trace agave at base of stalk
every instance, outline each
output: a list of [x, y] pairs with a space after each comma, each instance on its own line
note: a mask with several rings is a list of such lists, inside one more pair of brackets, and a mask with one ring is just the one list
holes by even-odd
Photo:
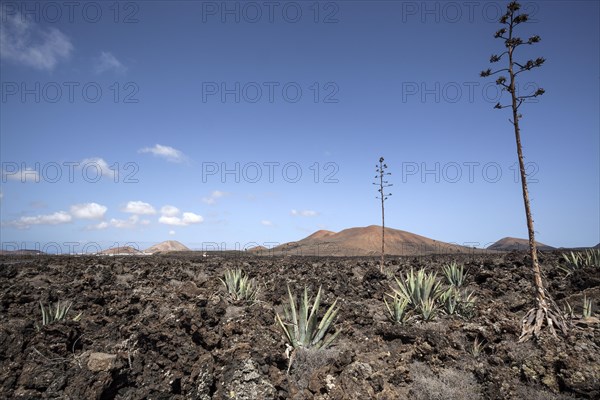
[[555, 337], [557, 337], [556, 329], [560, 330], [563, 335], [566, 335], [568, 331], [567, 323], [563, 315], [557, 307], [550, 308], [547, 301], [539, 302], [538, 307], [530, 309], [523, 319], [521, 324], [522, 330], [518, 342], [521, 343], [533, 338], [531, 337], [539, 338], [543, 327], [547, 326], [551, 334]]

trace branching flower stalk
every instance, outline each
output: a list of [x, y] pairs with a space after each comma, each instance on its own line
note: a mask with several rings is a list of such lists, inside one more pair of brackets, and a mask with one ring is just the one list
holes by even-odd
[[533, 336], [538, 337], [545, 323], [553, 335], [556, 336], [555, 326], [559, 328], [565, 335], [567, 328], [566, 323], [561, 313], [546, 293], [538, 260], [533, 221], [529, 198], [526, 172], [521, 142], [519, 121], [522, 116], [519, 112], [520, 106], [528, 99], [535, 98], [544, 94], [544, 89], [540, 88], [528, 95], [519, 95], [516, 91], [516, 77], [523, 72], [540, 67], [544, 64], [545, 59], [541, 57], [522, 63], [515, 60], [514, 53], [520, 46], [538, 43], [541, 39], [537, 35], [530, 37], [526, 42], [514, 35], [514, 31], [517, 26], [528, 21], [528, 14], [519, 13], [520, 5], [517, 1], [511, 1], [507, 6], [507, 12], [500, 18], [499, 22], [506, 26], [497, 31], [493, 37], [503, 39], [506, 50], [498, 55], [492, 55], [490, 59], [491, 63], [499, 62], [504, 56], [508, 57], [508, 67], [493, 71], [489, 69], [481, 72], [481, 77], [486, 77], [503, 72], [508, 73], [509, 79], [502, 75], [497, 78], [496, 84], [511, 95], [511, 104], [506, 105], [496, 104], [494, 108], [501, 109], [510, 107], [512, 111], [512, 117], [510, 121], [514, 128], [521, 180], [523, 197], [529, 238], [529, 248], [533, 271], [537, 305], [526, 314], [522, 321], [522, 330], [519, 342], [529, 340]]
[[385, 252], [385, 214], [384, 203], [392, 193], [385, 193], [385, 189], [388, 187], [394, 186], [384, 179], [387, 176], [392, 174], [385, 171], [388, 167], [384, 162], [384, 158], [380, 157], [379, 161], [379, 165], [376, 165], [376, 171], [377, 175], [374, 178], [379, 180], [372, 183], [379, 186], [378, 190], [379, 194], [376, 198], [381, 200], [382, 231], [381, 255], [380, 264], [380, 269], [382, 273], [384, 272]]

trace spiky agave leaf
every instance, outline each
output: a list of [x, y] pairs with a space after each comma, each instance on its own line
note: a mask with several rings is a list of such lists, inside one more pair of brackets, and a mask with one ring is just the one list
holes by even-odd
[[586, 295], [584, 293], [583, 302], [583, 307], [582, 316], [585, 320], [586, 319], [590, 318], [592, 315], [592, 299], [588, 299]]
[[289, 342], [296, 348], [295, 328], [294, 327], [296, 324], [295, 319], [295, 307], [293, 313], [291, 308], [294, 307], [295, 300], [288, 286], [288, 293], [290, 301], [289, 305], [284, 305], [283, 308], [285, 323], [282, 319], [278, 313], [276, 313], [276, 318], [278, 322], [282, 328]]
[[[310, 315], [308, 318], [307, 326], [308, 336], [308, 340], [304, 343], [307, 344], [312, 345], [312, 341], [315, 331], [317, 327], [317, 314], [320, 306], [321, 296], [321, 288], [320, 286], [311, 309]], [[309, 303], [307, 301], [307, 309]], [[306, 287], [305, 292], [306, 294]]]
[[294, 340], [288, 326], [286, 326], [286, 324], [281, 318], [278, 313], [277, 315], [276, 313], [276, 318], [278, 323], [279, 323], [287, 338], [289, 342], [293, 345], [294, 341]]
[[70, 309], [72, 305], [72, 303], [68, 303], [64, 305], [61, 306], [60, 300], [56, 306], [54, 321], [59, 321], [65, 318], [66, 315]]
[[61, 306], [60, 301], [58, 301], [55, 307], [54, 314], [53, 318], [52, 316], [53, 321], [57, 321], [60, 319], [61, 313]]
[[40, 306], [42, 315], [42, 325], [44, 326], [46, 325], [48, 320], [47, 321], [47, 316], [46, 311], [41, 301], [39, 301]]
[[405, 279], [401, 273], [400, 276], [401, 280], [397, 277], [395, 277], [396, 285], [397, 283], [397, 288], [392, 287], [392, 290], [399, 296], [404, 298], [408, 300], [411, 305], [415, 306], [414, 297], [414, 293], [415, 289], [414, 285], [415, 281], [414, 276], [414, 272], [412, 268]]
[[[318, 330], [315, 334], [314, 338], [311, 342], [311, 345], [317, 345], [321, 341], [328, 331], [337, 315], [338, 311], [336, 307], [337, 303], [337, 298], [332, 305], [331, 305], [322, 319], [318, 326]], [[319, 348], [322, 346], [318, 346]]]
[[300, 305], [298, 327], [298, 341], [303, 347], [306, 343], [307, 339], [306, 334], [307, 336], [308, 311], [309, 305], [309, 301], [307, 288], [305, 287], [304, 291], [303, 296], [300, 301]]
[[439, 297], [441, 284], [437, 280], [436, 273], [427, 274], [422, 277], [421, 285], [422, 289], [420, 299], [422, 301], [427, 301], [430, 299], [435, 300]]
[[337, 337], [341, 331], [341, 329], [338, 329], [334, 334], [329, 336], [329, 337], [322, 345], [317, 348], [321, 349], [326, 349]]
[[298, 319], [296, 307], [296, 299], [294, 295], [293, 296], [290, 289], [288, 285], [288, 292], [290, 303], [289, 308], [291, 321], [293, 329], [293, 333], [292, 337], [293, 337], [292, 345], [296, 348], [298, 344], [299, 330]]

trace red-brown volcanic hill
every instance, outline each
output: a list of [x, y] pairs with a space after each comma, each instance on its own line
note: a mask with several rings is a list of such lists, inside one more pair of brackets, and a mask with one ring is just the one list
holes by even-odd
[[305, 239], [305, 240], [310, 239], [321, 239], [330, 236], [335, 235], [336, 233], [332, 231], [324, 230], [319, 230], [317, 231], [306, 238]]
[[[338, 256], [367, 256], [380, 254], [381, 248], [381, 226], [372, 225], [365, 227], [359, 227], [346, 229], [337, 233], [329, 231], [318, 231], [300, 241], [287, 243], [274, 248], [274, 254], [283, 253], [297, 255]], [[441, 242], [409, 232], [385, 227], [385, 253], [391, 255], [409, 255], [443, 253], [462, 253], [473, 252], [472, 248]]]
[[145, 253], [150, 253], [152, 254], [160, 252], [188, 251], [191, 251], [188, 247], [177, 241], [172, 240], [168, 240], [157, 244], [150, 247], [145, 250]]
[[331, 231], [325, 230], [319, 230], [301, 240], [297, 242], [293, 242], [284, 244], [284, 246], [289, 244], [292, 245], [296, 243], [300, 244], [303, 246], [315, 246], [323, 243], [328, 241], [328, 238], [333, 238], [331, 237], [337, 235], [337, 233]]
[[[302, 246], [307, 247], [314, 247], [319, 245], [322, 241], [325, 238], [335, 234], [335, 232], [324, 230], [319, 230], [305, 238], [301, 240]], [[282, 245], [270, 249], [263, 246], [256, 246], [251, 248], [246, 251], [257, 255], [271, 255], [279, 253], [282, 246], [293, 245], [300, 242], [294, 242], [292, 243], [286, 243]]]
[[[527, 250], [529, 247], [529, 241], [526, 239], [516, 238], [510, 237], [506, 237], [499, 240], [486, 248], [489, 250], [504, 251], [523, 250]], [[552, 250], [556, 248], [536, 241], [538, 251], [539, 250]]]

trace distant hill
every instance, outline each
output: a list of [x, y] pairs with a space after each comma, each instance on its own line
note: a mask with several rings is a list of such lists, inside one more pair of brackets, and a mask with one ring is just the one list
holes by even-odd
[[123, 246], [125, 247], [116, 247], [104, 250], [96, 254], [105, 255], [139, 255], [143, 254], [142, 252], [132, 247], [128, 246]]
[[[528, 239], [515, 238], [511, 237], [506, 237], [499, 240], [486, 248], [489, 250], [506, 251], [521, 250], [525, 250], [529, 248], [529, 243]], [[536, 242], [538, 250], [552, 250], [556, 248], [539, 242]]]
[[250, 248], [247, 249], [246, 252], [249, 253], [261, 255], [266, 255], [269, 251], [269, 249], [263, 246], [259, 246], [261, 245]]
[[0, 250], [0, 255], [40, 255], [47, 254], [44, 252], [39, 250], [27, 249], [20, 249], [16, 250]]
[[[368, 256], [380, 254], [381, 248], [381, 226], [372, 225], [365, 227], [348, 228], [337, 233], [323, 230], [318, 231], [303, 239], [296, 242], [285, 243], [272, 249], [274, 254], [282, 253], [293, 255], [338, 256]], [[385, 252], [389, 255], [407, 255], [474, 252], [472, 248], [438, 241], [409, 232], [385, 227]]]
[[157, 244], [152, 246], [148, 248], [143, 252], [148, 253], [152, 253], [152, 254], [160, 252], [167, 252], [186, 251], [190, 251], [190, 249], [181, 243], [177, 241], [172, 240], [168, 240]]

